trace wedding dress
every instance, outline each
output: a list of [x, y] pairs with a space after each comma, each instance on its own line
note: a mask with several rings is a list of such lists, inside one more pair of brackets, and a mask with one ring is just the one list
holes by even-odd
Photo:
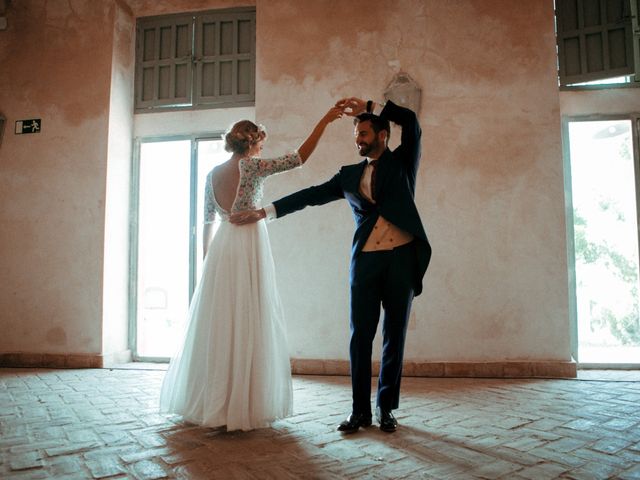
[[297, 152], [270, 160], [251, 157], [239, 161], [240, 179], [231, 212], [225, 211], [216, 200], [212, 182], [213, 170], [208, 174], [205, 190], [205, 223], [211, 223], [217, 214], [222, 221], [210, 244], [204, 262], [202, 275], [191, 301], [185, 333], [178, 352], [172, 359], [162, 385], [160, 400], [160, 412], [180, 414], [187, 422], [210, 427], [226, 426], [227, 430], [248, 430], [268, 426], [273, 420], [290, 415], [292, 410], [292, 391], [290, 365], [283, 312], [276, 284], [275, 270], [265, 221], [239, 226], [228, 223], [229, 213], [257, 208], [263, 193], [263, 183], [266, 177], [301, 165], [301, 159]]

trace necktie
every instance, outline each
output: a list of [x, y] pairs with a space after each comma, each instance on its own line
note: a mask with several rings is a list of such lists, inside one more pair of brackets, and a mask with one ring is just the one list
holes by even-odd
[[375, 200], [375, 187], [376, 175], [378, 160], [371, 160], [368, 164], [372, 167], [371, 176], [370, 189], [371, 193], [371, 197]]

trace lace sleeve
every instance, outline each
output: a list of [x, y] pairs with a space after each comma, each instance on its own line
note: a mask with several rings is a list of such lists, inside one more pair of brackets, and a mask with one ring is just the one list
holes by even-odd
[[302, 165], [302, 159], [296, 150], [292, 153], [288, 154], [272, 159], [257, 159], [257, 172], [258, 176], [264, 177], [285, 171], [295, 168]]
[[213, 195], [212, 181], [213, 171], [207, 175], [205, 187], [204, 198], [204, 224], [210, 224], [214, 222], [215, 218], [215, 207]]

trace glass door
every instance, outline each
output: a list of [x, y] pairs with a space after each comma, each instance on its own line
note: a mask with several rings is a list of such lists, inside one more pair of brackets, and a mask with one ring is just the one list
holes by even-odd
[[141, 141], [139, 147], [137, 169], [135, 176], [137, 187], [134, 197], [138, 202], [134, 215], [136, 225], [132, 247], [132, 348], [136, 360], [166, 360], [174, 353], [184, 328], [190, 299], [200, 275], [202, 264], [202, 229], [204, 205], [204, 185], [208, 172], [216, 165], [230, 157], [223, 149], [223, 141], [219, 139], [188, 139]]
[[573, 242], [575, 273], [575, 312], [577, 319], [577, 359], [580, 364], [640, 364], [638, 228], [637, 193], [636, 189], [637, 163], [634, 153], [634, 125], [630, 119], [590, 121], [568, 121], [568, 128], [573, 226]]

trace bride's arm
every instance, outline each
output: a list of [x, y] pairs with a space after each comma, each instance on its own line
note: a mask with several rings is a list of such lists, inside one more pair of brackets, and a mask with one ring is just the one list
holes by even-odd
[[343, 117], [343, 107], [338, 107], [334, 106], [320, 119], [308, 137], [293, 154], [287, 154], [277, 158], [269, 159], [263, 159], [255, 158], [257, 169], [255, 173], [260, 177], [264, 177], [289, 170], [297, 167], [304, 163], [309, 157], [316, 147], [327, 125], [338, 118]]
[[327, 125], [337, 119], [342, 117], [344, 113], [342, 107], [334, 106], [321, 118], [308, 137], [297, 150], [301, 158], [302, 163], [305, 163], [306, 161], [313, 152], [322, 136]]
[[204, 198], [204, 214], [203, 237], [202, 239], [203, 243], [203, 258], [205, 258], [208, 250], [208, 247], [212, 237], [212, 226], [216, 215], [212, 184], [213, 178], [213, 170], [207, 176], [206, 180]]

